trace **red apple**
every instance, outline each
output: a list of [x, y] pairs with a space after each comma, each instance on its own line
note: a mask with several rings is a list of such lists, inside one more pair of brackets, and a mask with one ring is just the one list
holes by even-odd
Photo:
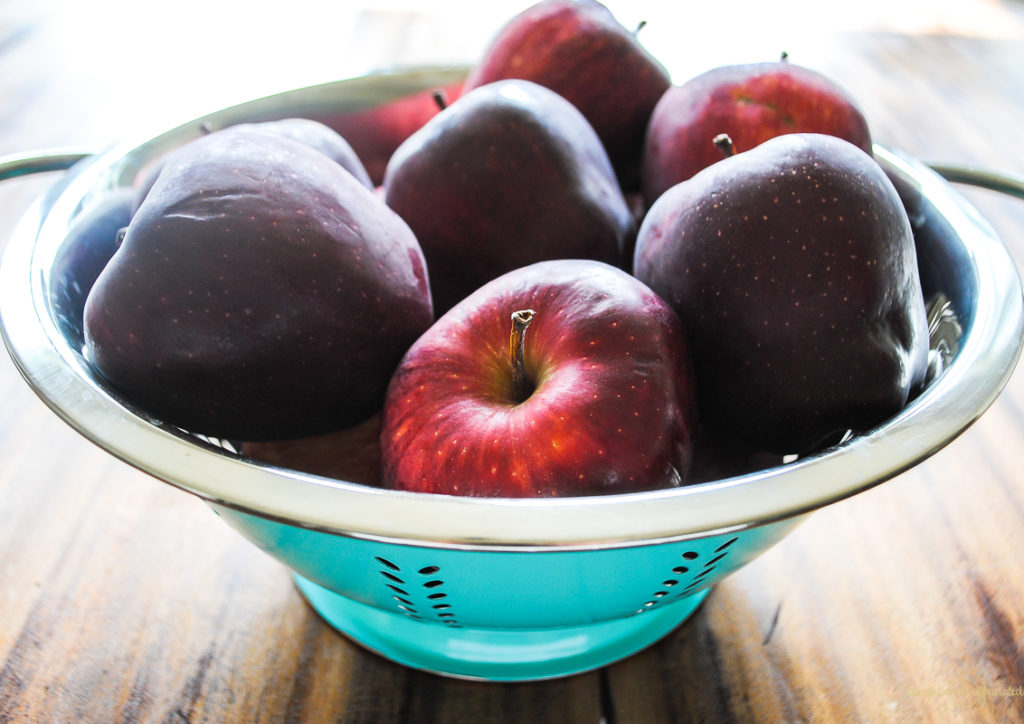
[[624, 190], [639, 188], [639, 171], [644, 135], [653, 108], [670, 84], [670, 78], [664, 67], [638, 42], [636, 33], [623, 27], [607, 8], [595, 0], [543, 0], [511, 19], [500, 31], [466, 81], [467, 90], [501, 79], [518, 78], [532, 81], [557, 92], [578, 108], [594, 128], [604, 145]]
[[687, 478], [692, 452], [694, 394], [687, 346], [678, 316], [651, 290], [623, 270], [592, 260], [555, 260], [515, 270], [483, 286], [440, 318], [409, 350], [391, 380], [383, 413], [381, 442], [383, 485], [396, 489], [467, 496], [522, 497], [620, 493], [682, 484]]
[[867, 121], [851, 97], [830, 79], [815, 71], [792, 63], [784, 56], [782, 61], [724, 66], [713, 69], [666, 91], [651, 115], [643, 152], [643, 183], [646, 202], [649, 206], [668, 188], [692, 176], [698, 171], [722, 159], [711, 140], [720, 134], [727, 134], [739, 152], [750, 149], [773, 137], [787, 133], [810, 132], [835, 135], [871, 154], [872, 144]]
[[401, 98], [362, 110], [341, 113], [323, 118], [323, 122], [335, 130], [347, 140], [363, 163], [373, 182], [378, 185], [382, 182], [387, 163], [393, 153], [405, 140], [439, 112], [439, 108], [435, 98], [436, 93], [442, 95], [450, 105], [462, 94], [462, 81], [437, 88], [420, 91]]
[[83, 311], [85, 356], [94, 369], [129, 401], [166, 423], [197, 433], [235, 440], [274, 440], [310, 436], [357, 424], [380, 409], [393, 366], [434, 319], [425, 260], [410, 227], [350, 173], [320, 151], [286, 137], [235, 126], [195, 139], [171, 153], [151, 190], [129, 223], [124, 239], [89, 291]]

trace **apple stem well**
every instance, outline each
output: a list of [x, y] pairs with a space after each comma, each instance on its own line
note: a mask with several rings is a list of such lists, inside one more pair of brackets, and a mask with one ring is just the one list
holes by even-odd
[[524, 343], [526, 329], [535, 316], [535, 311], [531, 309], [514, 311], [511, 316], [512, 328], [509, 345], [513, 374], [513, 395], [517, 403], [524, 401], [532, 393], [532, 385], [526, 373], [524, 357]]
[[722, 155], [727, 158], [733, 156], [736, 152], [734, 144], [731, 138], [728, 134], [723, 133], [714, 137], [713, 142], [717, 148], [721, 151]]

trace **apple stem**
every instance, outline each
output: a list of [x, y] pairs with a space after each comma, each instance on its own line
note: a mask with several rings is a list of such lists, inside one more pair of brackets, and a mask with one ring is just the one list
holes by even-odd
[[713, 140], [713, 142], [717, 148], [721, 151], [723, 156], [727, 158], [733, 156], [736, 152], [734, 144], [731, 138], [728, 134], [723, 133], [716, 136]]
[[432, 91], [431, 95], [435, 103], [440, 111], [444, 111], [448, 105], [446, 95], [443, 90], [437, 89]]
[[524, 357], [524, 343], [526, 329], [535, 316], [534, 310], [529, 309], [515, 311], [511, 316], [512, 326], [510, 341], [510, 352], [513, 370], [513, 393], [517, 402], [521, 402], [527, 398], [531, 391], [531, 384], [526, 373]]
[[641, 30], [646, 26], [647, 22], [646, 20], [641, 20], [635, 29], [632, 34], [634, 38], [638, 36]]
[[788, 52], [782, 50], [780, 58], [780, 62], [786, 62], [789, 60], [789, 56]]

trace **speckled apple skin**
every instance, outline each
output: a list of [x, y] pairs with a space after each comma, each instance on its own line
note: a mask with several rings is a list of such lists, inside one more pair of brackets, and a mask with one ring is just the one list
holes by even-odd
[[367, 188], [327, 156], [300, 143], [268, 133], [237, 128], [220, 131], [187, 144], [172, 155], [128, 227], [122, 243], [88, 295], [84, 314], [87, 359], [130, 401], [155, 418], [197, 433], [240, 440], [265, 440], [308, 436], [356, 423], [379, 410], [391, 371], [411, 344], [433, 320], [425, 261], [411, 230]]
[[[292, 117], [271, 121], [238, 124], [233, 128], [240, 128], [252, 131], [263, 131], [295, 140], [323, 153], [341, 165], [366, 187], [372, 189], [374, 185], [362, 161], [347, 140], [336, 131], [324, 124], [314, 120], [300, 117]], [[138, 208], [151, 188], [162, 168], [165, 158], [157, 160], [151, 168], [147, 169], [137, 183], [134, 208]]]
[[511, 19], [496, 35], [480, 61], [470, 72], [465, 85], [466, 90], [501, 79], [518, 78], [536, 82], [562, 95], [580, 110], [594, 128], [604, 145], [625, 190], [640, 188], [640, 164], [644, 135], [652, 110], [671, 83], [669, 73], [638, 41], [634, 33], [622, 26], [604, 5], [594, 0], [542, 0]]
[[785, 135], [715, 164], [666, 192], [650, 210], [638, 235], [634, 273], [676, 308], [687, 330], [695, 366], [702, 420], [721, 445], [745, 452], [804, 453], [839, 431], [869, 429], [898, 412], [925, 373], [928, 343], [927, 325], [910, 223], [891, 182], [873, 159], [853, 145], [825, 134]]
[[347, 140], [336, 131], [325, 124], [308, 118], [292, 117], [273, 121], [245, 124], [239, 124], [240, 127], [270, 132], [302, 143], [323, 153], [346, 169], [367, 188], [373, 189], [374, 185], [363, 163]]
[[[383, 480], [386, 487], [413, 491], [486, 497], [538, 497], [619, 493], [677, 485], [685, 481], [691, 461], [695, 413], [692, 375], [686, 342], [678, 317], [657, 295], [629, 274], [600, 262], [559, 259], [510, 272], [480, 289], [447, 313], [413, 345], [398, 368], [388, 390], [382, 425]], [[513, 394], [509, 342], [512, 312], [528, 308], [537, 312], [525, 336], [525, 363], [535, 390], [520, 403]]]
[[384, 178], [385, 201], [410, 225], [423, 249], [429, 269], [435, 309], [439, 315], [486, 282], [516, 268], [539, 261], [563, 258], [587, 258], [623, 266], [635, 237], [636, 223], [598, 138], [577, 109], [554, 92], [526, 80], [506, 80], [472, 90], [427, 123], [398, 148], [389, 163]]
[[872, 142], [867, 120], [850, 95], [831, 79], [815, 71], [786, 61], [723, 66], [710, 70], [666, 91], [652, 112], [643, 150], [643, 185], [648, 206], [670, 187], [724, 157], [712, 140], [721, 133], [729, 134], [737, 151], [746, 151], [778, 135], [805, 132], [828, 134], [844, 139], [868, 153], [872, 153]]

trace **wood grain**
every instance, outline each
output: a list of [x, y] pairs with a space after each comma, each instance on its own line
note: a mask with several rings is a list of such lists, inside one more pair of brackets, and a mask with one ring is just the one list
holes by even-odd
[[[1024, 375], [1018, 370], [1002, 396], [971, 429], [927, 462], [876, 489], [819, 511], [783, 542], [718, 586], [693, 618], [656, 645], [606, 669], [561, 680], [513, 685], [451, 680], [403, 668], [355, 645], [323, 623], [298, 594], [287, 570], [222, 524], [205, 505], [116, 461], [75, 434], [35, 398], [5, 355], [0, 370], [0, 722], [580, 722], [618, 724], [677, 722], [1014, 722], [1024, 720]], [[790, 57], [834, 75], [861, 100], [878, 141], [927, 160], [976, 165], [1024, 174], [1024, 52], [1024, 7], [1008, 2], [986, 3], [1018, 21], [994, 37], [861, 30], [789, 44]], [[130, 57], [116, 73], [72, 66], [56, 49], [56, 2], [24, 3], [0, 2], [0, 154], [54, 145], [107, 144], [136, 127], [216, 99], [217, 82], [186, 98], [144, 85]], [[450, 17], [370, 8], [349, 15], [362, 53], [414, 62], [472, 58], [480, 44], [446, 30], [443, 53], [432, 35]], [[1024, 270], [1024, 204], [988, 191], [963, 191], [996, 229]], [[0, 239], [7, 239], [19, 217], [53, 178], [29, 178], [0, 186]], [[492, 32], [497, 10], [463, 17], [467, 37]], [[338, 49], [338, 75], [362, 62]], [[172, 67], [149, 70], [177, 93]]]

